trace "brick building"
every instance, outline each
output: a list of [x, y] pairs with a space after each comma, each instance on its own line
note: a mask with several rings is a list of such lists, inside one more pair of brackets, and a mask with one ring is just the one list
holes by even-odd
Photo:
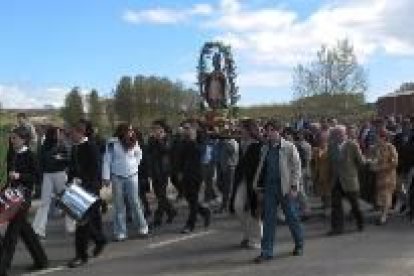
[[377, 111], [380, 116], [397, 115], [414, 115], [414, 88], [412, 83], [402, 85], [400, 89], [395, 92], [391, 93], [379, 98], [377, 102]]

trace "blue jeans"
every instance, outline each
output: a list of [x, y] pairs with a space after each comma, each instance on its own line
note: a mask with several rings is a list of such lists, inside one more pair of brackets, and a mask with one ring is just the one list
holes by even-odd
[[301, 248], [303, 247], [303, 230], [302, 226], [300, 222], [299, 213], [299, 208], [297, 199], [292, 198], [288, 195], [282, 197], [284, 198], [279, 198], [273, 193], [264, 193], [264, 205], [263, 228], [263, 235], [261, 243], [261, 255], [268, 257], [272, 257], [273, 255], [274, 239], [276, 230], [277, 216], [277, 208], [279, 203], [285, 215], [288, 226], [295, 243], [295, 246]]
[[132, 220], [136, 227], [138, 227], [141, 232], [147, 231], [148, 227], [144, 214], [141, 202], [139, 196], [139, 191], [138, 174], [130, 177], [126, 178], [116, 176], [112, 176], [112, 188], [114, 204], [115, 209], [114, 212], [114, 233], [116, 237], [121, 236], [127, 236], [126, 216], [125, 201], [125, 196], [130, 205], [131, 209]]

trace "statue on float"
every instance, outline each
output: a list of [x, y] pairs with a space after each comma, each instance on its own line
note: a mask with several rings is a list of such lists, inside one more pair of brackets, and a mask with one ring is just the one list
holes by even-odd
[[198, 83], [202, 102], [201, 106], [204, 111], [207, 107], [214, 112], [218, 110], [226, 110], [234, 107], [239, 99], [238, 90], [235, 81], [236, 75], [234, 61], [231, 52], [231, 48], [219, 42], [208, 42], [203, 47], [200, 55], [198, 69]]

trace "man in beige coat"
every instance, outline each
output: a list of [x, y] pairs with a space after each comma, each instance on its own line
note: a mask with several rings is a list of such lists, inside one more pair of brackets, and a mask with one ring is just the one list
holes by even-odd
[[364, 227], [364, 221], [362, 213], [360, 209], [358, 200], [360, 188], [358, 173], [359, 168], [366, 162], [356, 141], [347, 137], [347, 129], [343, 126], [336, 126], [331, 133], [332, 137], [328, 150], [329, 167], [330, 171], [332, 188], [332, 205], [331, 226], [332, 228], [328, 235], [338, 235], [344, 233], [344, 213], [341, 199], [346, 198], [351, 204], [352, 213], [356, 220], [357, 226], [359, 231], [363, 231]]

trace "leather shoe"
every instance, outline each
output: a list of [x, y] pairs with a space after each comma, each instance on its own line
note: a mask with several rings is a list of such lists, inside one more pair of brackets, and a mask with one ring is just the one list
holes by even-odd
[[259, 264], [270, 261], [274, 258], [272, 256], [268, 256], [260, 255], [254, 259], [254, 263]]
[[37, 271], [45, 269], [48, 267], [48, 263], [47, 261], [42, 263], [36, 264], [36, 263], [28, 267], [27, 268], [28, 271]]
[[250, 241], [247, 239], [243, 239], [240, 244], [240, 247], [244, 249], [248, 249], [249, 247]]
[[97, 257], [102, 253], [104, 248], [105, 248], [107, 244], [106, 240], [105, 242], [103, 242], [96, 244], [96, 245], [93, 251], [93, 257]]
[[77, 257], [75, 258], [68, 263], [68, 267], [71, 268], [76, 268], [81, 266], [87, 263], [89, 261], [86, 259], [84, 259]]
[[293, 256], [303, 256], [303, 247], [295, 247], [292, 253]]
[[182, 235], [183, 234], [189, 234], [193, 232], [194, 230], [194, 228], [192, 227], [187, 226], [185, 227], [181, 230]]

